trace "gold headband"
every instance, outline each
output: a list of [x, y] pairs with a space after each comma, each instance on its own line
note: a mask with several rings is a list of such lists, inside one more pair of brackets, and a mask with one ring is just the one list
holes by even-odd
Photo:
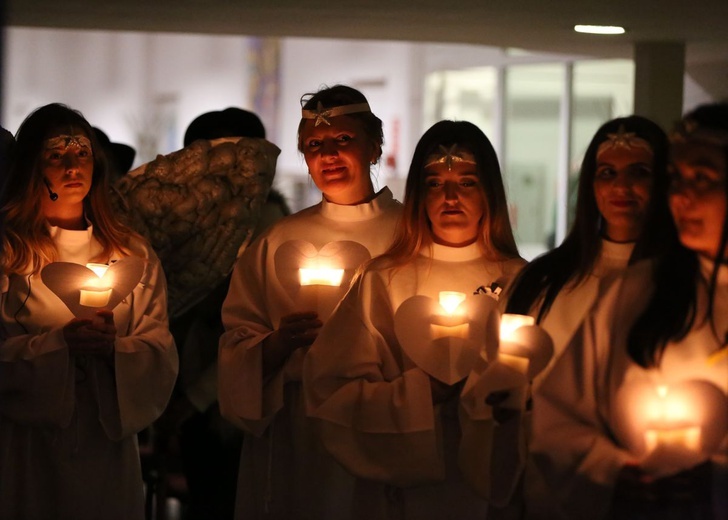
[[90, 140], [85, 135], [71, 135], [63, 134], [58, 136], [53, 137], [46, 140], [44, 146], [45, 150], [49, 150], [61, 148], [64, 151], [70, 147], [80, 148], [81, 149], [85, 148], [91, 151], [92, 149]]
[[437, 164], [446, 164], [448, 171], [452, 170], [452, 164], [457, 163], [470, 164], [477, 165], [475, 157], [471, 152], [465, 149], [459, 148], [457, 144], [453, 144], [448, 149], [444, 145], [440, 145], [437, 151], [429, 156], [428, 157], [425, 162], [425, 168], [427, 168]]
[[345, 105], [329, 108], [324, 108], [321, 102], [318, 102], [316, 110], [310, 110], [302, 109], [302, 119], [315, 119], [315, 127], [322, 123], [330, 126], [329, 118], [355, 113], [367, 112], [371, 112], [368, 103], [364, 103]]
[[617, 133], [611, 133], [607, 134], [607, 139], [600, 144], [597, 150], [596, 156], [597, 158], [608, 150], [622, 148], [626, 150], [637, 149], [643, 149], [652, 153], [654, 153], [650, 144], [643, 138], [639, 137], [633, 132], [626, 132], [624, 126], [620, 124]]
[[670, 141], [674, 143], [678, 142], [683, 143], [690, 141], [696, 141], [715, 146], [728, 146], [728, 131], [720, 129], [701, 127], [695, 120], [689, 119], [685, 119], [677, 123], [670, 135]]

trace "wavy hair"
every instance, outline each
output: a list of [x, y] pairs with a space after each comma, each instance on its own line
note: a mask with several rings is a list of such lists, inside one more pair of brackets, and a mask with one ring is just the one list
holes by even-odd
[[42, 152], [45, 140], [55, 135], [61, 130], [73, 129], [82, 133], [90, 140], [93, 154], [93, 175], [91, 187], [84, 201], [85, 216], [94, 226], [94, 236], [102, 246], [102, 251], [96, 261], [107, 261], [115, 253], [123, 255], [130, 255], [129, 244], [131, 238], [139, 236], [115, 218], [110, 207], [107, 163], [103, 152], [90, 125], [80, 113], [62, 104], [52, 103], [39, 108], [30, 114], [21, 125], [17, 133], [7, 181], [0, 199], [0, 217], [3, 223], [1, 267], [4, 274], [27, 273], [38, 273], [43, 266], [57, 259], [57, 251], [44, 215], [40, 210], [41, 198], [48, 196], [41, 167]]

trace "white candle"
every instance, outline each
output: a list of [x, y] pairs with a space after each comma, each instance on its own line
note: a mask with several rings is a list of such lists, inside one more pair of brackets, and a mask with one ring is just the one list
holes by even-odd
[[523, 326], [535, 325], [535, 319], [531, 316], [506, 313], [501, 316], [500, 325], [500, 346], [498, 356], [498, 360], [504, 364], [523, 374], [527, 374], [530, 362], [528, 358], [520, 354], [520, 352], [510, 351], [508, 342], [513, 340], [515, 330]]
[[109, 266], [107, 264], [93, 263], [87, 263], [86, 266], [89, 269], [94, 272], [99, 279], [103, 278]]
[[506, 313], [501, 316], [500, 325], [500, 337], [501, 341], [510, 341], [513, 337], [513, 333], [519, 328], [523, 326], [535, 325], [535, 318], [531, 316], [525, 315]]
[[87, 263], [85, 266], [96, 274], [87, 280], [86, 285], [80, 289], [80, 298], [79, 302], [82, 306], [93, 307], [103, 307], [107, 305], [111, 295], [112, 289], [105, 284], [103, 278], [109, 266], [105, 264], [95, 263]]
[[111, 295], [112, 289], [108, 289], [92, 287], [88, 287], [80, 290], [80, 303], [82, 306], [93, 307], [103, 307], [107, 305]]
[[691, 451], [699, 452], [701, 448], [701, 428], [688, 421], [686, 405], [668, 397], [669, 389], [666, 385], [657, 386], [657, 398], [652, 415], [652, 419], [648, 424], [644, 435], [645, 443], [648, 452], [652, 452], [660, 446], [665, 447], [681, 447]]
[[439, 313], [431, 317], [431, 322], [430, 326], [431, 334], [434, 339], [445, 337], [467, 338], [469, 331], [469, 325], [467, 316], [464, 309], [461, 305], [465, 300], [466, 296], [464, 293], [452, 291], [441, 291], [439, 294], [439, 303], [444, 313]]

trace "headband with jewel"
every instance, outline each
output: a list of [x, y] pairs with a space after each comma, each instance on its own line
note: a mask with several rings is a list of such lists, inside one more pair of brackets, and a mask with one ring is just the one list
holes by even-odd
[[328, 108], [324, 108], [321, 102], [318, 102], [316, 110], [312, 110], [302, 109], [302, 119], [311, 119], [315, 120], [315, 127], [319, 126], [322, 122], [330, 126], [329, 118], [356, 113], [367, 112], [371, 112], [368, 103], [351, 104]]
[[91, 142], [85, 135], [71, 135], [63, 134], [48, 139], [45, 141], [44, 146], [46, 150], [61, 149], [65, 150], [71, 147], [82, 149], [87, 149], [91, 152]]
[[459, 148], [457, 144], [453, 144], [449, 148], [442, 145], [439, 146], [438, 150], [426, 158], [425, 168], [427, 168], [437, 164], [445, 164], [448, 170], [452, 170], [453, 163], [459, 163], [476, 165], [477, 163], [474, 154], [463, 148]]
[[621, 148], [628, 151], [634, 149], [643, 149], [653, 154], [652, 146], [644, 139], [638, 136], [633, 132], [627, 132], [622, 124], [618, 129], [617, 133], [608, 133], [606, 140], [599, 145], [596, 155], [597, 159], [602, 154], [609, 150]]
[[678, 122], [670, 135], [671, 142], [675, 143], [679, 142], [683, 143], [688, 141], [695, 142], [701, 142], [715, 146], [728, 146], [728, 131], [722, 129], [701, 127], [695, 120], [688, 118]]

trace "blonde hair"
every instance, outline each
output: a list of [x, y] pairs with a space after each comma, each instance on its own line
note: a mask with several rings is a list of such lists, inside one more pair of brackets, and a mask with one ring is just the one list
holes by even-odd
[[433, 240], [430, 223], [425, 208], [426, 187], [424, 174], [426, 159], [441, 146], [448, 147], [455, 144], [470, 151], [476, 158], [478, 175], [485, 202], [478, 241], [485, 259], [489, 261], [504, 261], [520, 257], [510, 224], [504, 187], [496, 154], [490, 142], [479, 128], [467, 121], [440, 121], [427, 130], [417, 144], [410, 167], [406, 183], [403, 214], [393, 243], [381, 257], [386, 261], [384, 265], [396, 267], [407, 263], [414, 259], [422, 248], [432, 246]]
[[113, 214], [109, 199], [108, 173], [106, 159], [90, 125], [80, 113], [64, 105], [53, 103], [37, 109], [26, 118], [18, 131], [9, 169], [9, 175], [2, 197], [1, 215], [2, 221], [2, 252], [0, 263], [3, 274], [37, 273], [47, 264], [57, 260], [58, 254], [45, 217], [39, 210], [42, 198], [48, 195], [41, 169], [40, 157], [44, 141], [60, 129], [80, 130], [91, 141], [94, 161], [92, 185], [84, 201], [85, 216], [94, 226], [94, 236], [102, 247], [102, 252], [93, 260], [107, 262], [113, 254], [130, 255], [129, 241], [140, 236], [120, 222]]

